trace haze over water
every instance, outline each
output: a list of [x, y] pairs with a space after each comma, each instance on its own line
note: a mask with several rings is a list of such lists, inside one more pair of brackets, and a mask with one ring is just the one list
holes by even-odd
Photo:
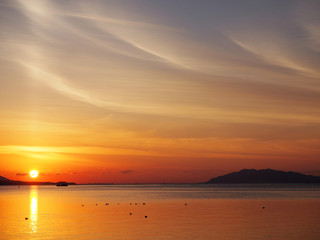
[[137, 239], [197, 239], [201, 240], [214, 239], [266, 239], [315, 240], [320, 238], [320, 188], [313, 185], [201, 185], [82, 185], [65, 187], [47, 186], [0, 186], [0, 193], [1, 216], [0, 221], [0, 239]]

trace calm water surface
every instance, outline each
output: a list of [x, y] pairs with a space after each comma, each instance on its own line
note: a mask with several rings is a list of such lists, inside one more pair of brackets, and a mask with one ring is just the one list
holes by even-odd
[[111, 239], [132, 240], [155, 239], [238, 240], [261, 239], [320, 240], [320, 187], [309, 185], [173, 185], [77, 185], [67, 187], [45, 186], [0, 186], [0, 239]]

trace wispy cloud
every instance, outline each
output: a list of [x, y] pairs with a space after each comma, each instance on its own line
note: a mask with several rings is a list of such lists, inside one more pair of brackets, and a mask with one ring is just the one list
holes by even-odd
[[27, 173], [16, 173], [16, 176], [27, 176], [29, 174]]
[[40, 154], [44, 155], [49, 154], [83, 154], [104, 155], [108, 154], [110, 155], [115, 154], [128, 155], [132, 154], [143, 155], [149, 155], [148, 151], [141, 149], [142, 150], [136, 149], [115, 148], [99, 147], [78, 146], [68, 147], [62, 147], [40, 146], [21, 146], [11, 145], [9, 146], [0, 146], [0, 154], [19, 154], [23, 155], [26, 154]]
[[286, 47], [284, 46], [274, 46], [272, 49], [272, 40], [269, 40], [267, 44], [268, 46], [267, 48], [265, 44], [251, 42], [245, 43], [245, 41], [237, 40], [238, 39], [233, 39], [234, 43], [241, 47], [247, 51], [259, 57], [267, 62], [272, 65], [278, 65], [278, 66], [290, 69], [307, 76], [314, 77], [320, 77], [320, 73], [316, 70], [307, 67], [302, 65], [297, 62], [296, 62], [288, 56], [285, 55], [287, 54], [281, 50]]
[[123, 174], [128, 174], [134, 172], [133, 170], [125, 170], [120, 172]]
[[[41, 1], [5, 0], [0, 3], [0, 47], [1, 53], [0, 112], [0, 154], [15, 159], [26, 159], [45, 164], [60, 161], [88, 166], [92, 163], [112, 163], [118, 174], [141, 170], [142, 166], [140, 159], [151, 166], [160, 158], [168, 164], [172, 161], [176, 167], [191, 158], [200, 158], [213, 169], [220, 159], [228, 159], [229, 163], [246, 163], [245, 159], [261, 161], [280, 159], [283, 164], [307, 158], [310, 163], [318, 156], [320, 111], [319, 30], [319, 3], [315, 1], [283, 1], [279, 2], [269, 1], [252, 2], [206, 1], [201, 4], [186, 0], [182, 9], [180, 1], [154, 1], [140, 5], [134, 0], [126, 1], [57, 1], [47, 0]], [[116, 162], [121, 158], [125, 163]]]

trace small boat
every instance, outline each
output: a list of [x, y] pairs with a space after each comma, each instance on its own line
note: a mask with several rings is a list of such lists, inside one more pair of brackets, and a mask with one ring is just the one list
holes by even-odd
[[59, 187], [64, 186], [68, 186], [68, 184], [66, 183], [59, 183], [55, 185]]

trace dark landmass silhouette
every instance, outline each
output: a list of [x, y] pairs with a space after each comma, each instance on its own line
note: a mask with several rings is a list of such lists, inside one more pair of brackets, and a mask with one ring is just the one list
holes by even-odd
[[0, 185], [53, 185], [62, 184], [75, 185], [75, 183], [63, 182], [59, 182], [55, 183], [53, 182], [33, 182], [19, 181], [11, 180], [7, 178], [0, 176]]
[[4, 177], [0, 176], [0, 182], [3, 182], [12, 181]]
[[225, 175], [210, 179], [207, 183], [215, 184], [226, 183], [232, 184], [243, 183], [250, 183], [254, 184], [259, 183], [320, 183], [320, 176], [306, 175], [297, 172], [287, 171], [289, 172], [284, 171], [269, 169], [263, 169], [259, 170], [253, 169], [244, 169], [238, 172], [233, 172]]
[[[253, 169], [242, 169], [242, 170], [213, 178], [208, 181], [203, 183], [210, 184], [251, 184], [270, 183], [274, 184], [289, 183], [303, 183], [305, 184], [320, 183], [320, 176], [307, 175], [296, 172], [290, 171], [284, 171], [269, 169], [263, 169], [259, 170]], [[74, 185], [77, 183], [61, 182], [31, 182], [10, 180], [10, 179], [0, 176], [0, 185]], [[114, 183], [89, 183], [83, 185], [111, 185]]]

